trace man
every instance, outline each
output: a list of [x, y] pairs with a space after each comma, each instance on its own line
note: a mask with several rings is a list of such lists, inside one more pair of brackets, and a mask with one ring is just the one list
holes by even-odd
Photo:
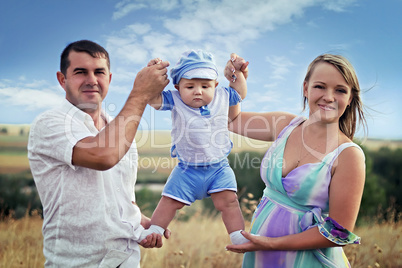
[[[138, 240], [143, 229], [149, 227], [149, 218], [143, 216], [135, 203], [134, 187], [136, 180], [138, 154], [134, 140], [142, 114], [149, 100], [159, 94], [169, 82], [167, 75], [168, 61], [144, 68], [137, 74], [133, 87], [122, 110], [113, 120], [101, 109], [103, 101], [107, 94], [111, 80], [109, 56], [106, 50], [96, 43], [86, 40], [82, 40], [70, 44], [65, 48], [61, 56], [60, 70], [57, 74], [57, 79], [66, 93], [66, 100], [60, 107], [44, 113], [37, 117], [31, 127], [28, 146], [28, 156], [33, 176], [42, 202], [44, 219], [43, 227], [45, 267], [139, 267], [140, 255]], [[162, 247], [162, 236], [151, 235], [139, 244], [145, 247]], [[168, 238], [170, 234], [166, 232], [164, 237]]]

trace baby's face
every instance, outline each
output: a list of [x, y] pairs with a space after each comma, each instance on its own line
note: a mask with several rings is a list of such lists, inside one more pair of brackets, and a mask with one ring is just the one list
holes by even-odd
[[218, 84], [217, 80], [201, 79], [196, 78], [194, 79], [188, 79], [182, 78], [180, 81], [178, 86], [176, 86], [180, 93], [181, 98], [185, 104], [193, 108], [198, 108], [208, 104], [214, 99], [215, 89]]

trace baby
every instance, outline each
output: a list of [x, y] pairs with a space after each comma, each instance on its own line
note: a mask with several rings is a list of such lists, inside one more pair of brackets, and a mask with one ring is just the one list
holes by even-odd
[[[161, 199], [152, 216], [150, 228], [145, 230], [141, 236], [140, 241], [150, 234], [156, 233], [162, 235], [174, 217], [177, 211], [185, 205], [190, 205], [196, 200], [211, 197], [213, 201], [215, 208], [221, 212], [222, 218], [230, 237], [232, 244], [241, 244], [249, 241], [240, 233], [244, 228], [244, 221], [238, 201], [237, 194], [237, 185], [234, 173], [229, 165], [227, 157], [232, 148], [232, 143], [229, 137], [228, 122], [234, 118], [229, 118], [228, 111], [229, 106], [236, 105], [245, 98], [247, 91], [246, 79], [248, 72], [248, 63], [239, 57], [232, 58], [233, 70], [233, 75], [228, 87], [218, 87], [217, 81], [218, 73], [212, 54], [199, 50], [192, 50], [183, 53], [176, 65], [172, 68], [170, 74], [177, 91], [164, 91], [149, 103], [154, 108], [158, 110], [170, 110], [172, 114], [172, 140], [171, 157], [178, 157], [179, 163], [172, 171], [163, 190]], [[157, 64], [161, 59], [154, 59], [147, 66]]]

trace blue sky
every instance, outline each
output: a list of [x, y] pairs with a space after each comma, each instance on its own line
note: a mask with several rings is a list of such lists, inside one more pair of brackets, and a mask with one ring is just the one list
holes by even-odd
[[[223, 68], [231, 52], [235, 52], [249, 61], [248, 95], [241, 105], [244, 111], [275, 111], [280, 110], [300, 114], [302, 109], [301, 86], [308, 64], [318, 55], [324, 53], [342, 54], [351, 61], [357, 72], [363, 93], [362, 98], [367, 108], [368, 134], [369, 138], [402, 139], [402, 89], [402, 64], [402, 22], [399, 17], [402, 12], [402, 0], [359, 0], [257, 0], [249, 1], [239, 0], [189, 1], [161, 0], [146, 1], [138, 0], [45, 0], [39, 1], [22, 0], [18, 1], [0, 1], [0, 124], [29, 124], [39, 113], [56, 105], [64, 98], [64, 92], [56, 80], [56, 73], [59, 69], [59, 59], [61, 52], [68, 43], [82, 39], [90, 39], [104, 46], [110, 53], [113, 78], [103, 107], [112, 115], [117, 115], [131, 90], [136, 73], [152, 58], [159, 57], [174, 64], [182, 52], [191, 48], [208, 50], [215, 55], [220, 74], [219, 81], [222, 86], [227, 83], [223, 77]], [[141, 129], [170, 129], [170, 113], [157, 111], [147, 108], [141, 123]], [[363, 132], [359, 131], [356, 136], [362, 136]], [[167, 88], [173, 89], [170, 83]]]

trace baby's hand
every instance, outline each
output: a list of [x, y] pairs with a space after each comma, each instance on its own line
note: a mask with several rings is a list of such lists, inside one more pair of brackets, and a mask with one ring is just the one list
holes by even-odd
[[157, 64], [163, 61], [159, 58], [155, 58], [155, 59], [150, 60], [148, 64], [147, 63], [147, 67], [149, 67]]

